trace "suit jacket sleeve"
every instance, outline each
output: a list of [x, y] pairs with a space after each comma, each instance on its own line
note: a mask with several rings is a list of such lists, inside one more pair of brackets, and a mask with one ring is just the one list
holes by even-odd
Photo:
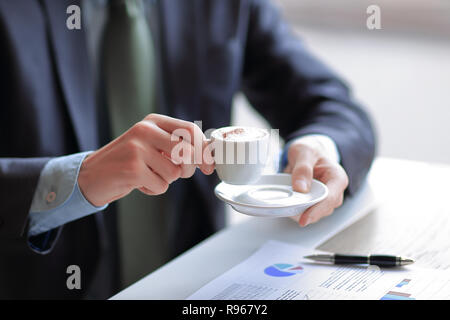
[[265, 116], [274, 128], [279, 128], [281, 136], [288, 140], [307, 134], [324, 134], [333, 139], [337, 146], [341, 158], [341, 162], [349, 177], [350, 182], [347, 192], [352, 193], [356, 191], [368, 172], [375, 154], [375, 141], [373, 129], [367, 114], [352, 98], [346, 84], [325, 65], [310, 53], [303, 42], [294, 35], [277, 10], [268, 0], [253, 0], [251, 4], [243, 74], [243, 90], [252, 105]]
[[26, 228], [28, 220], [28, 216], [31, 204], [40, 175], [42, 169], [49, 160], [49, 158], [29, 158], [25, 159], [17, 158], [0, 158], [0, 237], [16, 238], [22, 236]]

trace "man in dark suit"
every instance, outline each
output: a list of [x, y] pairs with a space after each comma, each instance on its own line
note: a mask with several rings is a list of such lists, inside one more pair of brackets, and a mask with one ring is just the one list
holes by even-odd
[[[232, 97], [241, 90], [253, 105], [288, 142], [285, 151], [285, 170], [292, 173], [294, 190], [307, 191], [313, 176], [327, 184], [330, 190], [329, 197], [303, 214], [299, 223], [304, 226], [332, 213], [342, 202], [344, 191], [350, 195], [356, 191], [366, 175], [374, 156], [374, 137], [371, 125], [364, 111], [353, 101], [345, 84], [333, 73], [308, 52], [303, 43], [296, 38], [268, 0], [167, 0], [163, 1], [103, 0], [70, 1], [60, 0], [0, 0], [0, 100], [0, 298], [107, 298], [119, 290], [118, 241], [116, 211], [133, 211], [136, 203], [151, 211], [164, 211], [165, 242], [172, 258], [224, 226], [223, 207], [211, 192], [217, 182], [212, 166], [200, 165], [201, 172], [194, 173], [196, 166], [185, 164], [176, 166], [160, 154], [170, 154], [169, 133], [178, 128], [199, 131], [190, 121], [202, 120], [204, 128], [217, 128], [229, 125]], [[67, 28], [67, 7], [76, 4], [83, 12], [83, 26], [80, 30]], [[66, 269], [77, 264], [82, 272], [80, 289], [68, 290]], [[162, 192], [171, 201], [146, 203]], [[135, 190], [136, 198], [124, 196]], [[114, 200], [121, 199], [123, 205], [116, 206]]]

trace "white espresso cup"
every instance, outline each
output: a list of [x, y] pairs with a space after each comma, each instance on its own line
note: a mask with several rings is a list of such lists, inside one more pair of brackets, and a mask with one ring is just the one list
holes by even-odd
[[260, 178], [266, 166], [269, 153], [269, 134], [267, 130], [253, 127], [231, 126], [214, 130], [211, 134], [211, 142], [213, 145], [215, 166], [217, 174], [222, 181], [229, 184], [241, 185], [254, 183]]

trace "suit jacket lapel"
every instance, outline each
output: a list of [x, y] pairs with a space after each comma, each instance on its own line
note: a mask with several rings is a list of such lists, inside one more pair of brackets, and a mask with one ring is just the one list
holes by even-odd
[[72, 121], [76, 136], [81, 150], [86, 150], [98, 148], [98, 138], [94, 91], [93, 83], [89, 67], [89, 63], [83, 26], [81, 30], [69, 30], [66, 25], [66, 21], [68, 17], [66, 11], [68, 6], [74, 4], [80, 6], [80, 1], [54, 0], [41, 0], [46, 10], [49, 21], [49, 29], [50, 42], [53, 49], [56, 71], [60, 81], [62, 91], [66, 101], [70, 117]]

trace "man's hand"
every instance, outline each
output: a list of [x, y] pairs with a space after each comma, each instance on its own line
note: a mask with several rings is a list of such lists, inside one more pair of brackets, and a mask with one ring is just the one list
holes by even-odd
[[[187, 178], [193, 175], [197, 166], [194, 160], [195, 155], [203, 155], [203, 150], [207, 145], [206, 139], [200, 128], [193, 123], [156, 114], [151, 114], [143, 120], [137, 123], [122, 135], [105, 146], [91, 154], [83, 161], [78, 178], [78, 183], [82, 193], [89, 202], [96, 206], [102, 206], [125, 196], [135, 189], [149, 195], [158, 195], [166, 192], [170, 183], [180, 178]], [[180, 143], [184, 144], [182, 158], [190, 160], [182, 162], [178, 159], [172, 159], [172, 149]], [[211, 174], [214, 170], [214, 164], [208, 164], [201, 160], [198, 166], [204, 174]], [[181, 130], [188, 133], [191, 138], [180, 141], [172, 136]], [[194, 143], [194, 137], [200, 137], [200, 142]]]
[[292, 173], [292, 183], [294, 191], [302, 192], [304, 193], [309, 192], [313, 178], [319, 180], [327, 185], [329, 193], [326, 199], [313, 206], [308, 209], [300, 216], [292, 217], [302, 226], [314, 223], [324, 217], [332, 214], [335, 208], [339, 207], [343, 201], [344, 191], [348, 185], [348, 178], [346, 173], [337, 161], [331, 157], [320, 143], [314, 139], [300, 138], [291, 144], [288, 151], [288, 164], [284, 172]]

